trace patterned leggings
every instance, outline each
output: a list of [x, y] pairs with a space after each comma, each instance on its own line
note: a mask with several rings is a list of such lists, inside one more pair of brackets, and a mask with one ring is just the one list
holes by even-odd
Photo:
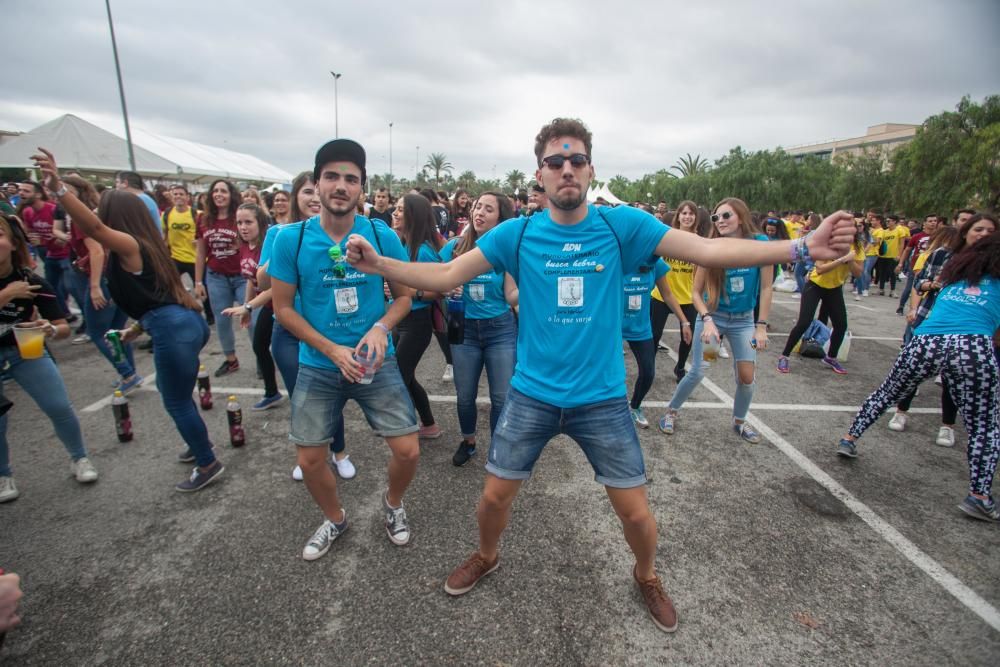
[[915, 389], [925, 379], [939, 373], [946, 378], [968, 433], [968, 459], [971, 493], [989, 496], [1000, 450], [1000, 429], [998, 425], [998, 401], [1000, 397], [1000, 370], [993, 354], [991, 337], [983, 335], [917, 335], [901, 351], [888, 376], [877, 390], [864, 401], [848, 432], [857, 439], [892, 405]]

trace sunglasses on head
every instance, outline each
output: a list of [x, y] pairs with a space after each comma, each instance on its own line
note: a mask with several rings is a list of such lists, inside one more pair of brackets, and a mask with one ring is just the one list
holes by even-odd
[[558, 154], [542, 158], [542, 163], [549, 168], [553, 170], [559, 170], [563, 168], [564, 163], [568, 160], [573, 168], [578, 169], [590, 164], [590, 157], [585, 154], [578, 153], [569, 156], [565, 156]]
[[730, 211], [727, 211], [720, 214], [714, 214], [711, 216], [711, 220], [713, 223], [717, 223], [721, 220], [722, 221], [728, 220], [736, 214]]

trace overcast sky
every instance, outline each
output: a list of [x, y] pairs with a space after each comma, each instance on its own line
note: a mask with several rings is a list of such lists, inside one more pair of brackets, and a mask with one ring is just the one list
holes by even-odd
[[[418, 153], [421, 167], [430, 152], [445, 153], [457, 174], [469, 168], [482, 178], [502, 177], [511, 168], [533, 173], [533, 138], [542, 124], [561, 114], [582, 118], [593, 132], [596, 175], [604, 180], [619, 174], [634, 178], [671, 165], [687, 152], [714, 160], [736, 145], [755, 150], [863, 135], [867, 126], [885, 122], [917, 123], [956, 104], [964, 93], [977, 99], [1000, 92], [1000, 3], [996, 0], [670, 2], [509, 0], [505, 2], [346, 2], [329, 0], [262, 2], [111, 0], [131, 123], [151, 131], [250, 153], [294, 173], [311, 166], [316, 148], [334, 135], [334, 88], [331, 70], [343, 73], [339, 83], [339, 134], [359, 140], [367, 149], [370, 173], [389, 171], [389, 125], [392, 121], [393, 173], [412, 178]], [[3, 0], [5, 80], [0, 129], [26, 131], [69, 112], [124, 136], [104, 0]]]

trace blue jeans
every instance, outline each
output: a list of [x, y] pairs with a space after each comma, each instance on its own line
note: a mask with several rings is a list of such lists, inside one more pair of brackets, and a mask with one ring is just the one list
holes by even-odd
[[[274, 318], [271, 343], [271, 353], [290, 397], [293, 395], [296, 386], [299, 370], [298, 359], [300, 342], [290, 332], [280, 325], [277, 319]], [[330, 443], [330, 449], [335, 453], [340, 453], [344, 451], [346, 445], [344, 423], [341, 415], [334, 430], [334, 436]]]
[[454, 380], [456, 388], [458, 416], [462, 437], [475, 437], [478, 414], [476, 403], [480, 378], [485, 364], [488, 380], [491, 405], [490, 416], [490, 432], [493, 433], [505, 402], [516, 360], [516, 348], [517, 328], [512, 311], [487, 319], [465, 319], [464, 330], [465, 335], [463, 344], [451, 346], [454, 370]]
[[805, 279], [809, 269], [805, 264], [806, 263], [800, 261], [795, 264], [793, 275], [795, 279], [797, 287], [796, 291], [801, 293], [805, 284]]
[[173, 420], [183, 440], [194, 454], [198, 466], [205, 467], [211, 465], [215, 460], [206, 426], [198, 412], [192, 397], [199, 367], [199, 353], [207, 342], [210, 334], [207, 324], [198, 313], [178, 305], [165, 305], [148, 312], [140, 320], [141, 326], [152, 336], [156, 383], [166, 410]]
[[342, 414], [343, 408], [349, 399], [354, 399], [361, 408], [370, 426], [383, 437], [394, 437], [416, 433], [418, 429], [415, 412], [394, 357], [388, 357], [377, 371], [370, 385], [347, 381], [339, 371], [300, 365], [297, 390], [291, 396], [292, 413], [289, 439], [300, 447], [325, 447], [332, 437], [339, 423], [343, 423]]
[[[48, 353], [43, 358], [23, 360], [16, 346], [2, 346], [0, 350], [0, 364], [4, 368], [0, 376], [15, 380], [52, 422], [57, 436], [74, 461], [87, 456], [79, 421], [71, 404], [62, 378]], [[12, 476], [9, 448], [6, 436], [9, 413], [0, 417], [0, 476]], [[0, 396], [3, 396], [3, 383], [0, 381]]]
[[233, 330], [233, 318], [222, 315], [222, 311], [236, 303], [244, 303], [246, 279], [241, 275], [225, 275], [207, 269], [205, 279], [205, 286], [209, 296], [219, 338], [219, 342], [224, 354], [229, 355], [235, 353], [235, 338]]
[[104, 297], [108, 302], [106, 306], [99, 310], [94, 307], [90, 293], [88, 276], [74, 270], [72, 274], [74, 283], [78, 291], [83, 294], [84, 317], [86, 325], [86, 333], [98, 350], [116, 370], [122, 379], [128, 378], [135, 374], [135, 365], [132, 344], [125, 345], [126, 356], [122, 361], [115, 363], [109, 346], [104, 338], [104, 334], [111, 330], [119, 330], [124, 327], [128, 317], [111, 299], [106, 278], [102, 277], [101, 286]]
[[861, 275], [855, 279], [856, 286], [860, 292], [869, 290], [872, 279], [872, 272], [878, 258], [877, 256], [866, 256], [865, 259]]
[[52, 286], [55, 292], [59, 306], [68, 314], [68, 309], [67, 298], [71, 291], [69, 286], [70, 274], [73, 270], [69, 258], [56, 259], [46, 256], [44, 260], [44, 270], [45, 278]]
[[529, 478], [534, 465], [547, 443], [558, 434], [563, 433], [575, 440], [591, 464], [597, 482], [612, 488], [634, 488], [646, 483], [643, 456], [635, 428], [630, 417], [628, 404], [624, 396], [574, 408], [560, 408], [534, 399], [511, 388], [491, 442], [486, 470], [498, 478], [512, 480], [525, 480]]
[[[754, 390], [754, 383], [744, 384], [739, 381], [737, 362], [748, 361], [756, 363], [756, 351], [751, 345], [755, 327], [752, 311], [740, 313], [715, 312], [711, 315], [718, 332], [730, 346], [736, 384], [733, 412], [734, 419], [744, 420], [749, 410]], [[703, 329], [703, 319], [699, 316], [696, 321], [693, 333], [692, 368], [679, 383], [668, 407], [674, 411], [679, 410], [702, 380], [709, 365], [703, 358], [701, 336]]]

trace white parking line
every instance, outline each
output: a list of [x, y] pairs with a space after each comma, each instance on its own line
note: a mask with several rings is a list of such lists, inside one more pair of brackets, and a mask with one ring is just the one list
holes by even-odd
[[[875, 341], [902, 342], [902, 336], [856, 336], [852, 334], [851, 338], [854, 342], [858, 340]], [[787, 337], [789, 333], [768, 332], [768, 338], [781, 337]], [[679, 331], [675, 329], [664, 330], [664, 333], [679, 334]], [[663, 348], [667, 343], [661, 340], [660, 347]]]
[[[80, 412], [87, 413], [95, 412], [109, 405], [113, 397], [113, 393], [81, 409]], [[139, 390], [149, 390], [156, 391], [155, 380], [157, 373], [153, 372], [143, 378], [143, 384]]]
[[[806, 473], [838, 499], [908, 560], [939, 584], [949, 593], [996, 630], [1000, 631], [1000, 611], [948, 571], [857, 498], [776, 432], [764, 423], [751, 412], [748, 416], [748, 421], [781, 452]], [[732, 405], [732, 398], [710, 379], [704, 377], [702, 385], [727, 405]], [[758, 409], [763, 407], [753, 406]]]

